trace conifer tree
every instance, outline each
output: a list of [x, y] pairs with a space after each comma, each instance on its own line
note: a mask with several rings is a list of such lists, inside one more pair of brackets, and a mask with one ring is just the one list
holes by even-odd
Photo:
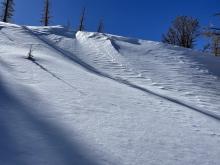
[[104, 24], [103, 20], [100, 20], [97, 30], [98, 33], [103, 33], [104, 31]]
[[51, 18], [51, 1], [49, 0], [45, 0], [44, 5], [43, 14], [42, 15], [41, 22], [43, 26], [48, 26], [50, 24], [52, 16]]
[[78, 30], [80, 31], [84, 31], [85, 29], [85, 25], [84, 24], [85, 20], [85, 16], [86, 8], [84, 7], [82, 11], [82, 13], [80, 17], [80, 22]]
[[10, 22], [13, 16], [14, 10], [14, 0], [4, 0], [2, 3], [2, 13], [1, 17], [2, 21], [8, 23], [6, 22]]

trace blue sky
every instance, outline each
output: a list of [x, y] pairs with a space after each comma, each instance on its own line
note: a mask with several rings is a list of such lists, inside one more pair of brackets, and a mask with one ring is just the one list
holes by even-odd
[[[220, 22], [220, 19], [214, 18], [213, 14], [220, 11], [220, 0], [51, 0], [52, 2], [53, 25], [58, 24], [66, 25], [69, 19], [73, 27], [77, 26], [79, 21], [79, 17], [82, 7], [86, 6], [87, 10], [86, 17], [86, 27], [88, 31], [95, 31], [100, 18], [104, 20], [106, 32], [120, 35], [159, 41], [160, 41], [162, 33], [166, 32], [172, 20], [179, 15], [188, 15], [199, 19], [202, 27], [210, 24]], [[40, 18], [44, 0], [15, 0], [16, 6], [16, 14], [15, 12], [14, 22], [18, 24], [39, 25]]]

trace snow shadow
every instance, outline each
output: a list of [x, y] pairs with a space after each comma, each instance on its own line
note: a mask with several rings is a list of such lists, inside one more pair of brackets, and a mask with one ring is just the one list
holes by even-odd
[[[9, 71], [13, 70], [13, 68], [1, 58], [1, 55], [0, 58], [0, 66]], [[0, 53], [1, 53], [1, 52], [0, 51]]]
[[118, 36], [110, 35], [103, 33], [93, 33], [93, 34], [88, 37], [88, 38], [92, 38], [99, 39], [106, 38], [106, 40], [109, 40], [114, 49], [115, 49], [119, 52], [121, 48], [120, 47], [117, 43], [118, 42], [125, 42], [131, 44], [137, 45], [141, 45], [141, 44], [138, 39], [132, 38], [127, 38]]
[[127, 38], [116, 36], [112, 36], [104, 35], [108, 37], [108, 40], [110, 40], [112, 46], [119, 52], [121, 48], [117, 42], [124, 42], [135, 45], [141, 45], [138, 39], [131, 38]]
[[130, 44], [139, 45], [141, 45], [141, 42], [140, 44], [139, 39], [132, 38], [128, 38], [116, 36], [111, 36], [110, 38], [115, 41], [119, 41], [126, 42]]
[[204, 110], [192, 105], [190, 105], [182, 101], [175, 98], [172, 98], [168, 96], [163, 95], [159, 93], [154, 92], [148, 89], [141, 87], [137, 85], [133, 84], [126, 80], [114, 79], [117, 81], [123, 84], [125, 84], [131, 87], [139, 90], [148, 94], [150, 94], [158, 97], [168, 101], [179, 105], [187, 108], [198, 112], [203, 114], [207, 116], [215, 119], [219, 121], [220, 121], [220, 116], [207, 110]]
[[[68, 38], [72, 38], [71, 39], [75, 37], [75, 34], [76, 32], [72, 30], [68, 30], [68, 29], [62, 26], [56, 26], [50, 27], [50, 26], [48, 27], [38, 27], [38, 30], [34, 30], [33, 28], [34, 33], [36, 33], [38, 35], [51, 35], [51, 34], [60, 36]], [[23, 29], [27, 27], [23, 26], [22, 26]], [[39, 30], [40, 28], [40, 32]]]
[[108, 78], [117, 82], [131, 87], [141, 91], [145, 93], [150, 94], [168, 101], [182, 106], [192, 110], [203, 114], [207, 116], [217, 120], [220, 121], [220, 116], [207, 110], [204, 110], [199, 108], [195, 106], [190, 105], [175, 98], [171, 98], [171, 97], [160, 94], [148, 89], [141, 87], [126, 80], [112, 76], [106, 73], [99, 71], [99, 70], [83, 61], [71, 52], [65, 50], [55, 45], [45, 38], [39, 36], [32, 31], [26, 27], [25, 28], [30, 34], [35, 36], [41, 41], [52, 48], [51, 49], [57, 51], [57, 53], [65, 58], [67, 58], [75, 63], [79, 65], [87, 71], [102, 77], [107, 78]]
[[10, 36], [9, 38], [9, 34], [8, 36], [4, 31], [3, 33], [3, 28], [5, 28], [0, 26], [0, 31], [3, 35], [4, 36], [10, 41], [13, 42], [14, 41]]
[[115, 40], [109, 38], [111, 44], [116, 51], [119, 52], [121, 48], [120, 47], [116, 42]]
[[72, 139], [69, 138], [68, 133], [61, 129], [53, 123], [47, 120], [37, 112], [42, 111], [43, 107], [40, 103], [40, 106], [33, 106], [31, 102], [38, 99], [33, 92], [21, 90], [26, 93], [28, 98], [30, 99], [25, 101], [14, 95], [9, 88], [4, 86], [1, 77], [0, 78], [0, 146], [0, 164], [5, 165], [25, 165], [36, 164], [71, 165], [75, 164], [80, 165], [96, 165], [100, 164], [93, 159], [92, 160], [91, 155], [87, 149]]
[[170, 50], [177, 52], [173, 54], [179, 53], [177, 55], [181, 56], [183, 59], [187, 59], [189, 60], [193, 62], [191, 63], [197, 63], [197, 66], [194, 67], [198, 67], [201, 69], [207, 69], [210, 73], [207, 74], [212, 74], [219, 77], [220, 79], [220, 72], [219, 68], [220, 64], [220, 58], [208, 53], [202, 52], [188, 48], [186, 48], [178, 46], [161, 43], [162, 48]]

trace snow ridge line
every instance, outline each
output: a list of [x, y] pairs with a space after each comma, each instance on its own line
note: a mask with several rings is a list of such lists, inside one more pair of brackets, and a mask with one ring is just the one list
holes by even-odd
[[38, 40], [42, 42], [48, 46], [53, 50], [54, 50], [60, 55], [63, 57], [68, 59], [72, 61], [80, 66], [84, 69], [92, 73], [94, 73], [100, 76], [109, 78], [112, 76], [108, 76], [108, 75], [97, 70], [97, 69], [86, 63], [72, 53], [61, 48], [55, 45], [50, 41], [43, 37], [41, 37], [32, 31], [32, 30], [25, 26], [22, 26], [24, 30], [26, 30], [30, 35], [35, 36]]
[[153, 95], [163, 99], [174, 103], [182, 106], [187, 108], [201, 113], [207, 116], [211, 117], [220, 121], [220, 115], [214, 113], [210, 111], [204, 110], [195, 106], [191, 105], [188, 104], [184, 102], [174, 98], [172, 98], [168, 96], [166, 96], [156, 92], [150, 90], [139, 86], [131, 83], [130, 82], [126, 80], [122, 80], [123, 82], [123, 84], [125, 84], [131, 87]]
[[[36, 60], [32, 59], [34, 60], [29, 60], [33, 62], [31, 63], [33, 63], [39, 67], [43, 70], [48, 73], [55, 78], [61, 81], [68, 86], [78, 91], [79, 93], [84, 94], [83, 92], [78, 90], [78, 89], [68, 82], [59, 77], [55, 74], [47, 69], [47, 68], [40, 64], [41, 63], [36, 62]], [[40, 41], [44, 41], [42, 40], [36, 35], [36, 34], [31, 31], [32, 30], [24, 26], [22, 26], [22, 28], [29, 31], [30, 30], [38, 40], [40, 39]], [[51, 47], [50, 45], [46, 43], [47, 47], [48, 45], [50, 49]]]
[[143, 87], [141, 87], [130, 82], [121, 78], [115, 77], [113, 77], [105, 73], [101, 72], [95, 68], [88, 64], [83, 61], [77, 57], [72, 53], [61, 48], [55, 45], [51, 42], [45, 38], [39, 36], [26, 26], [22, 26], [24, 30], [26, 30], [30, 34], [34, 36], [43, 42], [54, 50], [55, 50], [62, 56], [69, 59], [74, 62], [78, 64], [86, 70], [91, 73], [95, 74], [99, 76], [113, 80], [121, 84], [122, 84], [126, 85], [135, 89], [137, 89], [145, 93], [150, 94], [154, 96], [158, 97], [171, 102], [182, 106], [187, 108], [198, 112], [207, 116], [215, 119], [219, 121], [220, 121], [220, 115], [216, 114], [206, 110], [204, 110], [198, 107], [187, 104], [180, 100], [166, 96], [148, 89]]

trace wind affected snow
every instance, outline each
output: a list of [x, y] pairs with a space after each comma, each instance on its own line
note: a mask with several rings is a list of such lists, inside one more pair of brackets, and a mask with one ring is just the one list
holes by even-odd
[[[47, 27], [29, 27], [0, 23], [0, 119], [0, 164], [9, 165], [22, 165], [26, 164], [41, 165], [70, 165], [74, 164], [91, 165], [102, 165], [117, 164], [124, 165], [157, 164], [174, 165], [179, 164], [183, 165], [188, 164], [203, 165], [207, 164], [218, 165], [220, 161], [219, 157], [220, 153], [220, 129], [219, 125], [220, 113], [220, 74], [219, 69], [220, 59], [186, 49], [181, 48], [150, 41], [146, 41], [105, 34], [69, 31], [61, 26]], [[34, 60], [30, 60], [26, 58], [31, 46]]]

